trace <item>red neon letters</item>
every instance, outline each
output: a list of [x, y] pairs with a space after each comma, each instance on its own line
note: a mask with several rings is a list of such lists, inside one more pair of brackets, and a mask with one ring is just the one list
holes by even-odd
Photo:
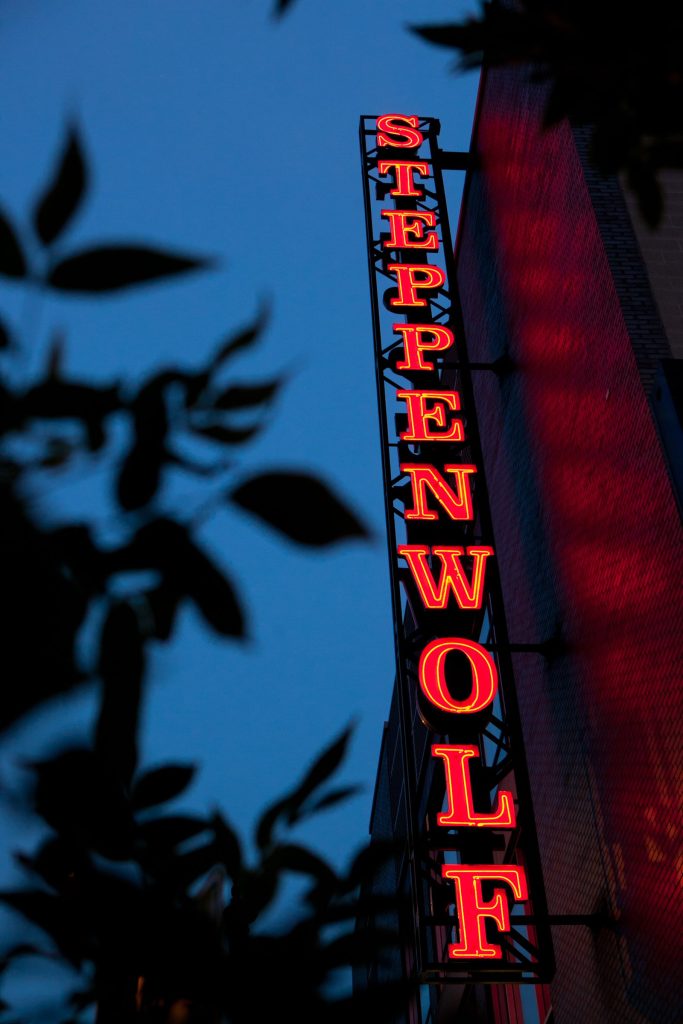
[[[399, 374], [428, 374], [424, 389], [410, 385], [394, 394], [405, 406], [406, 429], [399, 433], [400, 441], [418, 446], [409, 461], [401, 454], [400, 475], [409, 477], [411, 500], [403, 499], [408, 543], [399, 544], [397, 554], [406, 561], [409, 572], [404, 580], [410, 593], [415, 589], [424, 610], [438, 612], [478, 612], [484, 607], [487, 560], [495, 554], [490, 546], [474, 543], [471, 533], [464, 534], [471, 544], [452, 547], [452, 523], [473, 523], [476, 516], [473, 500], [474, 464], [458, 461], [459, 451], [442, 447], [466, 442], [459, 390], [433, 390], [436, 380], [448, 386], [452, 379], [440, 372], [434, 356], [455, 346], [451, 327], [427, 321], [443, 317], [445, 270], [415, 252], [439, 253], [441, 220], [433, 201], [438, 189], [421, 185], [430, 174], [430, 159], [412, 159], [377, 159], [377, 174], [394, 176], [389, 195], [398, 199], [394, 207], [379, 211], [390, 230], [383, 247], [392, 251], [394, 261], [384, 267], [397, 284], [389, 306], [413, 322], [393, 323], [393, 332], [401, 338], [402, 352], [392, 365]], [[437, 712], [452, 716], [454, 740], [467, 722], [466, 742], [434, 743], [431, 756], [443, 765], [446, 797], [445, 809], [436, 814], [436, 826], [446, 829], [515, 829], [517, 817], [512, 792], [495, 788], [487, 771], [484, 741], [472, 742], [477, 720], [463, 718], [492, 710], [499, 684], [496, 660], [486, 648], [471, 638], [481, 627], [480, 613], [467, 628], [469, 635], [438, 637], [425, 644], [418, 661], [418, 682], [423, 697]], [[453, 904], [458, 923], [457, 940], [447, 945], [450, 960], [499, 961], [503, 955], [501, 948], [487, 937], [487, 922], [492, 921], [501, 933], [510, 931], [509, 903], [528, 899], [526, 875], [521, 864], [442, 864], [442, 876], [454, 883]], [[418, 116], [393, 114], [376, 118], [376, 146], [417, 151], [425, 140]], [[418, 530], [443, 531], [445, 544], [428, 545], [410, 542]]]
[[[473, 714], [484, 710], [492, 703], [496, 696], [498, 685], [498, 677], [495, 663], [491, 655], [482, 647], [473, 641], [463, 638], [445, 638], [432, 641], [423, 650], [419, 661], [418, 674], [421, 689], [433, 705], [443, 711], [456, 714]], [[471, 692], [466, 700], [454, 700], [448, 689], [445, 676], [445, 659], [450, 652], [460, 652], [468, 659], [471, 676]]]
[[427, 491], [430, 491], [451, 519], [468, 521], [473, 518], [471, 490], [469, 480], [470, 474], [476, 473], [476, 465], [444, 465], [445, 471], [455, 477], [455, 492], [434, 467], [428, 464], [408, 464], [404, 463], [399, 466], [400, 472], [410, 475], [414, 507], [405, 509], [405, 520], [438, 520], [439, 512], [429, 509], [427, 499]]
[[474, 811], [469, 766], [469, 759], [480, 757], [478, 749], [473, 746], [458, 746], [432, 745], [432, 756], [444, 759], [446, 778], [446, 790], [448, 797], [448, 811], [437, 813], [437, 825], [450, 827], [457, 826], [479, 826], [493, 828], [510, 828], [515, 826], [516, 818], [511, 792], [498, 791], [496, 810], [492, 813], [478, 813]]
[[433, 363], [423, 359], [422, 351], [443, 351], [451, 347], [454, 342], [454, 335], [448, 328], [434, 325], [402, 324], [393, 324], [393, 331], [403, 333], [404, 359], [396, 363], [397, 370], [405, 369], [410, 371], [431, 370], [435, 368]]
[[486, 901], [482, 894], [482, 882], [504, 882], [509, 886], [516, 900], [521, 901], [528, 899], [527, 885], [523, 869], [519, 866], [501, 866], [479, 865], [468, 866], [443, 864], [441, 876], [453, 880], [455, 888], [455, 907], [460, 926], [460, 941], [447, 947], [449, 958], [502, 958], [501, 948], [486, 939], [485, 918], [492, 918], [500, 932], [510, 931], [509, 907], [505, 891], [499, 887], [494, 889], [493, 899]]
[[394, 114], [377, 117], [377, 131], [376, 142], [378, 147], [411, 148], [417, 148], [422, 144], [424, 136], [418, 129], [419, 121], [418, 116], [409, 116]]
[[[463, 441], [464, 433], [462, 421], [456, 418], [447, 424], [447, 410], [456, 411], [460, 410], [460, 398], [458, 392], [426, 391], [396, 391], [396, 397], [407, 402], [408, 429], [400, 434], [403, 441]], [[429, 427], [429, 421], [433, 422], [440, 430], [434, 431]]]
[[394, 196], [413, 197], [421, 197], [425, 192], [417, 186], [414, 179], [415, 172], [424, 178], [429, 176], [429, 168], [427, 162], [401, 161], [393, 161], [379, 160], [378, 165], [378, 172], [381, 176], [388, 174], [392, 168], [395, 172], [395, 187], [390, 190], [390, 194]]
[[396, 249], [408, 248], [435, 251], [439, 248], [438, 236], [434, 230], [425, 234], [425, 225], [432, 228], [436, 226], [435, 214], [430, 211], [418, 211], [386, 209], [381, 211], [381, 216], [389, 220], [391, 232], [389, 240], [384, 243], [385, 248]]
[[[407, 561], [425, 607], [429, 609], [445, 609], [451, 590], [460, 609], [472, 610], [481, 608], [484, 585], [486, 559], [494, 553], [492, 547], [431, 547], [419, 545], [400, 545], [397, 553]], [[434, 579], [426, 557], [431, 555], [440, 559], [442, 564], [438, 584]], [[471, 581], [467, 580], [460, 558], [465, 554], [473, 559]]]
[[445, 273], [440, 267], [427, 264], [389, 264], [387, 270], [396, 274], [398, 286], [398, 296], [391, 299], [391, 305], [396, 307], [407, 306], [427, 306], [427, 300], [419, 297], [418, 292], [425, 289], [439, 289], [445, 282]]

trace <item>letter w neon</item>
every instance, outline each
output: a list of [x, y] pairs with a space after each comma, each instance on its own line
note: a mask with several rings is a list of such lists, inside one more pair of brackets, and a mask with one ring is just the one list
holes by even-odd
[[[481, 608], [483, 595], [486, 560], [494, 552], [491, 547], [429, 547], [421, 545], [402, 545], [398, 547], [398, 555], [405, 558], [409, 566], [425, 607], [431, 609], [445, 609], [451, 590], [459, 607], [464, 610], [472, 610]], [[435, 581], [427, 559], [430, 554], [441, 560], [441, 570], [437, 585]], [[460, 560], [463, 554], [473, 559], [471, 580], [468, 580]]]

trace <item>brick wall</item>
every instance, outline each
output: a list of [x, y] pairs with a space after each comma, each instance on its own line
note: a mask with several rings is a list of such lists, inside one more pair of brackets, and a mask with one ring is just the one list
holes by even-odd
[[632, 196], [627, 191], [626, 199], [649, 278], [671, 347], [674, 358], [683, 358], [683, 171], [670, 170], [663, 172], [660, 176], [664, 198], [665, 214], [661, 224], [655, 232], [644, 224]]
[[[672, 352], [654, 294], [648, 267], [655, 272], [654, 280], [664, 285], [661, 270], [673, 271], [673, 254], [678, 256], [679, 285], [683, 259], [683, 218], [677, 223], [677, 240], [669, 236], [676, 218], [672, 212], [655, 236], [645, 228], [645, 241], [649, 241], [649, 248], [642, 252], [638, 238], [643, 236], [643, 222], [636, 216], [637, 232], [630, 216], [635, 212], [633, 196], [628, 201], [616, 177], [605, 178], [592, 167], [588, 158], [590, 129], [583, 126], [573, 128], [574, 140], [621, 309], [645, 392], [651, 396], [660, 360], [671, 357]], [[683, 317], [681, 317], [680, 342], [683, 355]], [[667, 298], [670, 284], [666, 281]]]
[[564, 647], [552, 660], [528, 653], [514, 658], [550, 912], [587, 913], [607, 907], [616, 926], [595, 932], [575, 925], [554, 928], [558, 970], [551, 992], [556, 1023], [673, 1024], [681, 1015], [672, 936], [680, 935], [681, 834], [674, 823], [677, 761], [683, 743], [675, 730], [678, 682], [683, 674], [680, 582], [683, 572], [680, 523], [624, 314], [572, 134], [567, 124], [541, 134], [537, 115], [543, 94], [519, 73], [495, 71], [486, 78], [477, 128], [477, 167], [466, 192], [458, 255], [458, 281], [472, 361], [491, 361], [508, 350], [516, 368], [502, 380], [487, 372], [476, 373], [476, 398], [494, 521], [495, 541], [513, 642], [535, 642], [560, 634]]

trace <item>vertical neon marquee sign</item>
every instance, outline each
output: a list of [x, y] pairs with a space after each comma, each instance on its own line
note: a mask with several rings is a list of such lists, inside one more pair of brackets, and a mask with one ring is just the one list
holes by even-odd
[[[413, 898], [417, 972], [423, 981], [542, 981], [550, 979], [554, 966], [542, 878], [491, 527], [460, 308], [453, 290], [455, 279], [438, 147], [438, 121], [413, 115], [361, 117], [361, 143], [395, 629], [408, 846]], [[430, 733], [427, 757], [416, 750], [416, 711]]]

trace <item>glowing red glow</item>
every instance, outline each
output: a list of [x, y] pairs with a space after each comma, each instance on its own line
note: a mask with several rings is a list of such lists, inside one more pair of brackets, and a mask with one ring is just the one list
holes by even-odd
[[418, 148], [423, 142], [423, 134], [418, 130], [419, 118], [414, 115], [387, 114], [378, 117], [376, 123], [377, 134], [376, 143], [378, 147], [409, 148]]
[[396, 363], [396, 369], [413, 371], [420, 370], [432, 370], [436, 368], [433, 363], [423, 358], [423, 351], [445, 351], [454, 344], [454, 337], [452, 331], [445, 327], [433, 325], [409, 324], [393, 324], [393, 331], [403, 333], [404, 358]]
[[[532, 95], [522, 78], [495, 70], [487, 79], [485, 113], [480, 124], [481, 186], [491, 238], [481, 238], [481, 208], [464, 225], [458, 272], [471, 359], [487, 362], [498, 355], [488, 304], [498, 301], [511, 328], [506, 338], [513, 361], [524, 368], [515, 383], [515, 404], [501, 403], [493, 381], [481, 373], [475, 380], [485, 454], [488, 461], [499, 557], [503, 558], [511, 635], [533, 636], [547, 619], [543, 582], [538, 580], [538, 549], [529, 536], [535, 519], [521, 493], [536, 483], [544, 554], [563, 631], [576, 653], [570, 676], [529, 659], [517, 682], [522, 716], [535, 724], [528, 740], [532, 775], [542, 811], [538, 822], [542, 846], [561, 836], [562, 857], [548, 868], [568, 900], [596, 899], [607, 884], [610, 904], [623, 921], [638, 922], [620, 934], [621, 957], [628, 966], [628, 996], [634, 1012], [656, 1017], [654, 993], [671, 1007], [680, 1004], [680, 954], [671, 938], [683, 930], [683, 899], [672, 899], [675, 866], [681, 864], [680, 825], [672, 826], [682, 787], [680, 743], [672, 723], [680, 721], [680, 667], [683, 662], [683, 605], [671, 596], [680, 593], [683, 564], [679, 511], [641, 373], [633, 351], [643, 352], [639, 338], [631, 337], [606, 240], [593, 203], [571, 126], [565, 122], [543, 131], [537, 116], [520, 116]], [[571, 770], [574, 747], [563, 733], [569, 711], [558, 713], [554, 698], [559, 681], [572, 698], [590, 780], [590, 801], [568, 803], [560, 779]], [[600, 882], [589, 868], [577, 875], [585, 835], [575, 825], [593, 820], [602, 865]], [[587, 431], [581, 444], [567, 423], [577, 423], [577, 410]], [[571, 940], [555, 935], [564, 953], [570, 956]], [[493, 264], [501, 270], [494, 286], [487, 269]], [[512, 430], [507, 415], [513, 407], [520, 422]]]
[[[448, 425], [446, 410], [458, 411], [460, 407], [460, 395], [456, 392], [412, 390], [410, 391], [396, 391], [396, 398], [406, 401], [408, 421], [408, 428], [399, 436], [406, 441], [464, 441], [464, 428], [461, 420], [455, 417]], [[441, 429], [435, 432], [430, 427], [430, 421]]]
[[[451, 592], [460, 608], [464, 610], [475, 610], [481, 607], [484, 588], [486, 559], [494, 553], [492, 547], [448, 547], [436, 546], [431, 548], [421, 545], [400, 545], [397, 553], [407, 561], [425, 607], [429, 609], [445, 609]], [[440, 559], [442, 564], [438, 584], [436, 584], [427, 560], [430, 555]], [[465, 554], [473, 559], [471, 580], [467, 580], [460, 558]]]
[[396, 274], [398, 289], [398, 296], [391, 299], [391, 305], [397, 307], [412, 306], [427, 306], [427, 300], [419, 297], [418, 292], [425, 289], [439, 289], [445, 282], [445, 273], [440, 267], [427, 264], [389, 264], [387, 270]]
[[470, 475], [476, 473], [476, 466], [468, 464], [445, 465], [444, 470], [455, 478], [455, 492], [437, 470], [429, 464], [403, 464], [399, 467], [401, 472], [410, 475], [413, 501], [413, 507], [405, 509], [405, 520], [438, 520], [439, 512], [429, 509], [427, 502], [427, 491], [430, 491], [452, 520], [461, 521], [470, 521], [473, 517], [472, 500], [470, 482]]
[[[498, 685], [498, 676], [494, 660], [488, 651], [476, 642], [463, 638], [440, 638], [429, 643], [422, 652], [419, 663], [418, 672], [420, 687], [425, 695], [435, 707], [445, 712], [459, 714], [472, 714], [482, 711], [492, 703], [496, 696]], [[445, 663], [447, 655], [453, 652], [461, 652], [467, 659], [471, 676], [471, 691], [466, 699], [455, 700], [449, 691], [445, 675]]]
[[502, 959], [501, 947], [489, 941], [486, 936], [485, 923], [487, 918], [493, 920], [501, 933], [510, 932], [510, 920], [507, 894], [502, 888], [495, 888], [493, 898], [485, 901], [482, 892], [482, 882], [504, 882], [510, 889], [515, 900], [523, 901], [529, 898], [525, 873], [522, 867], [516, 865], [502, 866], [476, 865], [468, 866], [443, 864], [442, 877], [453, 880], [455, 889], [455, 906], [459, 924], [460, 938], [458, 942], [448, 946], [448, 956], [453, 959], [466, 958]]
[[516, 823], [516, 816], [511, 792], [498, 790], [496, 807], [491, 813], [479, 813], [474, 810], [469, 765], [470, 759], [479, 757], [478, 749], [472, 746], [432, 745], [432, 756], [442, 758], [444, 762], [448, 808], [447, 812], [437, 812], [437, 825], [450, 827], [461, 826], [474, 826], [492, 828], [514, 828]]
[[414, 176], [415, 172], [425, 178], [429, 176], [429, 168], [427, 162], [405, 161], [392, 161], [380, 160], [378, 164], [378, 173], [382, 176], [388, 174], [392, 168], [395, 172], [395, 187], [390, 190], [391, 196], [412, 197], [421, 197], [425, 192], [415, 183]]
[[390, 222], [390, 239], [384, 242], [384, 247], [391, 249], [418, 249], [432, 251], [437, 251], [439, 247], [438, 236], [435, 231], [425, 232], [425, 225], [432, 228], [436, 227], [436, 215], [431, 211], [424, 211], [389, 209], [383, 209], [380, 214]]

